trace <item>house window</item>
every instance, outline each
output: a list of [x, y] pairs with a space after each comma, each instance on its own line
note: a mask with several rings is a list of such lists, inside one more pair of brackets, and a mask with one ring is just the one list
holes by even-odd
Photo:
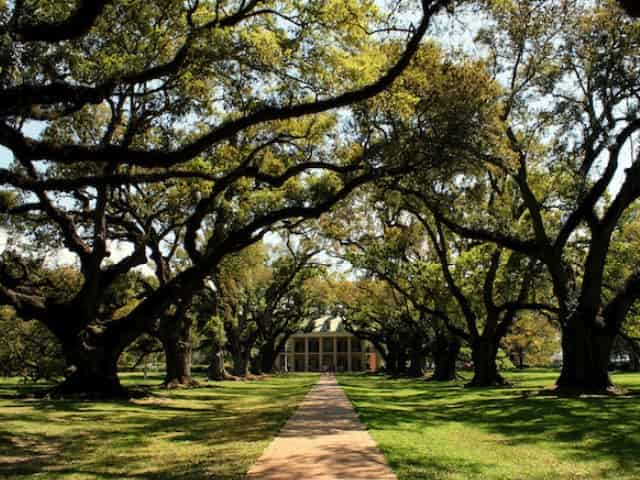
[[305, 345], [304, 338], [298, 338], [300, 339], [295, 339], [294, 348], [296, 353], [304, 353], [305, 351]]
[[351, 338], [351, 351], [354, 352], [362, 352], [362, 345], [360, 339], [356, 338]]
[[309, 352], [314, 353], [318, 353], [319, 351], [319, 339], [315, 338], [309, 338], [308, 343], [309, 347]]
[[323, 338], [322, 341], [323, 352], [328, 353], [332, 353], [333, 351], [333, 338]]
[[348, 350], [348, 345], [347, 343], [349, 339], [347, 338], [338, 338], [337, 341], [337, 352], [342, 353], [346, 353]]
[[334, 369], [335, 368], [332, 357], [327, 356], [323, 356], [322, 361], [322, 368], [321, 366], [322, 371], [329, 371]]
[[312, 356], [314, 357], [309, 357], [309, 371], [316, 372], [320, 370], [319, 359], [317, 356]]

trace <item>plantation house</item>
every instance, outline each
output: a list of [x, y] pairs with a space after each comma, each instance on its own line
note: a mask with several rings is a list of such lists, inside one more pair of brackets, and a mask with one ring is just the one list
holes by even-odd
[[344, 329], [342, 318], [325, 316], [314, 320], [306, 329], [291, 336], [286, 343], [284, 350], [280, 352], [276, 360], [276, 370], [294, 372], [308, 372], [331, 371], [345, 372], [376, 371], [379, 366], [379, 356], [371, 343], [360, 339]]

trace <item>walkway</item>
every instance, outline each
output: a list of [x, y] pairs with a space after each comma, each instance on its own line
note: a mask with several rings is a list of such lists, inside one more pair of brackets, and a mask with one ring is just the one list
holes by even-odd
[[245, 477], [249, 480], [366, 480], [396, 480], [397, 478], [390, 469], [384, 456], [358, 418], [351, 404], [334, 376], [323, 375], [320, 380], [307, 395], [297, 410]]

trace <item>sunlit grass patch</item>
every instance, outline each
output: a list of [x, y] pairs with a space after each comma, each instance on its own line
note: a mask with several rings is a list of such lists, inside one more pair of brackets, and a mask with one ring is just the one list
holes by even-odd
[[[104, 402], [80, 401], [15, 400], [8, 397], [19, 387], [16, 381], [5, 381], [0, 388], [0, 479], [59, 479], [63, 480], [96, 479], [148, 479], [152, 480], [193, 479], [240, 479], [258, 457], [317, 379], [317, 375], [297, 374], [247, 382], [203, 382], [203, 387], [186, 390], [171, 390], [153, 389], [150, 397], [140, 400]], [[143, 383], [138, 375], [123, 375], [124, 383], [131, 385]], [[146, 385], [159, 385], [161, 377], [147, 379]]]
[[[507, 388], [467, 389], [463, 382], [439, 383], [405, 379], [389, 379], [379, 376], [361, 376], [341, 375], [339, 380], [374, 438], [380, 445], [401, 480], [427, 479], [636, 479], [640, 478], [640, 396], [577, 398], [559, 398], [547, 396], [523, 395], [553, 385], [558, 372], [534, 371], [507, 375], [514, 386]], [[640, 391], [640, 374], [621, 374], [614, 377], [616, 383], [634, 392]]]

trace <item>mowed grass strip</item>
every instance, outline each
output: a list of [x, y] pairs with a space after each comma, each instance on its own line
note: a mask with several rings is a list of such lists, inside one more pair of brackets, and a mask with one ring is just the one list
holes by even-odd
[[618, 374], [613, 377], [616, 384], [628, 388], [631, 395], [615, 397], [566, 398], [528, 395], [553, 384], [558, 372], [544, 371], [506, 374], [514, 386], [509, 388], [470, 389], [463, 387], [464, 382], [441, 383], [407, 379], [389, 379], [379, 376], [340, 375], [339, 380], [363, 421], [388, 458], [390, 464], [401, 480], [434, 479], [620, 479], [640, 479], [640, 374]]
[[[253, 381], [203, 383], [202, 387], [186, 390], [172, 390], [152, 389], [152, 396], [141, 400], [106, 402], [80, 401], [12, 400], [18, 386], [16, 381], [0, 379], [0, 479], [94, 480], [131, 479], [168, 480], [215, 479], [241, 479], [319, 377], [312, 374], [296, 374]], [[150, 378], [145, 383], [138, 375], [123, 375], [125, 384], [159, 385], [161, 377]]]

